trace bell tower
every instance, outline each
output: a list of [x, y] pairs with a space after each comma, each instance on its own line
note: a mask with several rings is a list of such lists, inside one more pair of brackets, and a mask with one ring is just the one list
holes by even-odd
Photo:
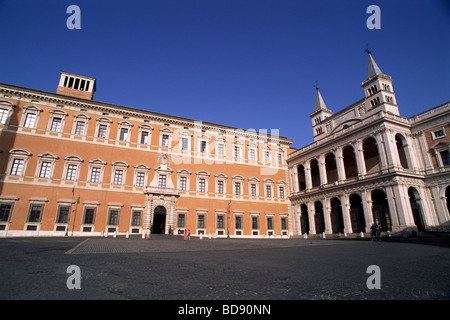
[[399, 115], [399, 112], [393, 87], [392, 82], [393, 81], [391, 77], [382, 73], [381, 69], [378, 66], [372, 56], [370, 51], [367, 48], [365, 51], [369, 57], [366, 80], [362, 82], [366, 99], [366, 110], [370, 110], [377, 109]]
[[316, 83], [315, 87], [317, 91], [315, 107], [314, 112], [310, 116], [312, 120], [312, 124], [314, 141], [320, 140], [324, 135], [325, 137], [326, 130], [325, 126], [323, 122], [324, 120], [332, 115], [332, 111], [327, 108], [323, 98], [319, 90], [319, 88]]

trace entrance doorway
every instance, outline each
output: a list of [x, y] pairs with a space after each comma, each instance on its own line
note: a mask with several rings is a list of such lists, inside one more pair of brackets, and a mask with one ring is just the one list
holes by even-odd
[[154, 211], [153, 224], [153, 231], [151, 231], [155, 234], [163, 234], [165, 233], [166, 215], [166, 208], [162, 206], [157, 206]]
[[414, 221], [419, 231], [424, 231], [425, 227], [424, 222], [422, 218], [422, 212], [420, 204], [420, 197], [418, 192], [415, 188], [411, 187], [408, 190], [408, 192], [409, 198]]

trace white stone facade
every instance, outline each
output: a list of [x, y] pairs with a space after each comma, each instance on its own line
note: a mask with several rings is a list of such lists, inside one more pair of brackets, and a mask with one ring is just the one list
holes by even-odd
[[[308, 234], [345, 234], [369, 232], [371, 225], [375, 222], [382, 226], [382, 230], [396, 232], [410, 227], [422, 230], [435, 226], [447, 225], [450, 221], [448, 199], [450, 192], [450, 165], [448, 156], [450, 143], [450, 104], [446, 103], [415, 116], [408, 118], [400, 116], [393, 89], [391, 77], [383, 74], [369, 54], [369, 69], [374, 70], [362, 84], [366, 96], [352, 105], [334, 114], [326, 107], [318, 90], [315, 111], [310, 115], [313, 121], [314, 143], [291, 153], [287, 159], [290, 177], [290, 236], [297, 236]], [[370, 68], [373, 63], [377, 68]]]

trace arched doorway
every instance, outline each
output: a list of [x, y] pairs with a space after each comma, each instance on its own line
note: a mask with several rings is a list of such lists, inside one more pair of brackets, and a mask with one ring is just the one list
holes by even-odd
[[338, 180], [338, 176], [337, 171], [336, 161], [335, 157], [333, 153], [330, 153], [326, 155], [325, 160], [326, 173], [327, 177], [327, 181], [328, 183], [332, 183]]
[[154, 210], [153, 225], [153, 229], [152, 233], [157, 234], [163, 234], [165, 233], [166, 215], [166, 208], [162, 206], [157, 206]]
[[379, 189], [375, 189], [377, 190], [372, 191], [373, 219], [375, 223], [381, 224], [382, 231], [392, 230], [391, 219], [389, 209], [385, 192]]
[[306, 204], [302, 204], [301, 209], [301, 230], [302, 234], [309, 234], [310, 230], [309, 228], [309, 224], [308, 209]]
[[406, 145], [406, 141], [404, 137], [401, 135], [400, 134], [396, 134], [395, 139], [398, 153], [400, 161], [401, 166], [406, 169], [408, 169], [409, 168], [408, 161]]
[[365, 232], [366, 225], [365, 222], [364, 214], [361, 197], [357, 194], [354, 194], [350, 196], [350, 215], [352, 226], [352, 231], [355, 233]]
[[313, 159], [310, 163], [311, 175], [312, 185], [313, 189], [315, 187], [319, 187], [321, 182], [319, 166], [318, 161], [315, 159]]
[[345, 176], [347, 179], [351, 178], [359, 176], [358, 175], [358, 173], [356, 159], [353, 147], [351, 146], [346, 146], [343, 150], [343, 159], [345, 172]]
[[299, 189], [300, 191], [305, 190], [306, 190], [306, 180], [304, 167], [303, 165], [299, 165], [298, 168], [298, 177]]
[[370, 137], [370, 138], [365, 139], [363, 142], [363, 152], [366, 169], [366, 171], [368, 174], [380, 171], [381, 169], [379, 154], [376, 141], [375, 139]]
[[319, 234], [324, 232], [325, 230], [325, 226], [323, 210], [323, 206], [321, 202], [320, 201], [316, 201], [318, 202], [315, 202], [315, 215], [314, 220], [315, 218], [315, 224], [316, 234]]
[[421, 231], [425, 230], [425, 223], [424, 225], [422, 210], [420, 204], [420, 196], [418, 192], [415, 188], [411, 187], [408, 190], [408, 194], [412, 212], [415, 224], [417, 227], [419, 231]]
[[332, 228], [332, 232], [335, 233], [343, 233], [344, 231], [344, 227], [342, 211], [341, 204], [340, 200], [337, 198], [333, 198], [331, 201], [331, 211], [330, 215]]

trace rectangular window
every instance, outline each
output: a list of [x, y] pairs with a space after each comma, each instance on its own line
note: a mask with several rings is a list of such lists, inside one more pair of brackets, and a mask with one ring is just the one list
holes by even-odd
[[27, 222], [40, 222], [43, 209], [43, 205], [32, 205], [34, 204], [30, 205], [30, 209]]
[[185, 228], [185, 214], [178, 214], [177, 223], [177, 227], [180, 228]]
[[167, 134], [163, 134], [162, 137], [161, 146], [165, 148], [168, 148], [169, 146], [169, 136]]
[[183, 137], [181, 140], [182, 143], [181, 150], [186, 151], [188, 150], [188, 138]]
[[234, 146], [234, 157], [235, 159], [239, 159], [240, 157], [240, 147], [238, 146]]
[[223, 229], [224, 227], [224, 215], [218, 215], [217, 218], [217, 228], [219, 229]]
[[56, 132], [60, 132], [61, 131], [62, 119], [62, 118], [57, 117], [53, 117], [51, 126], [50, 131]]
[[279, 198], [285, 199], [283, 198], [285, 198], [284, 187], [280, 186], [279, 189]]
[[97, 137], [99, 138], [106, 139], [107, 129], [107, 125], [103, 124], [100, 124], [98, 127]]
[[70, 209], [72, 207], [64, 205], [66, 206], [60, 206], [58, 207], [58, 211], [56, 223], [69, 223]]
[[114, 173], [114, 179], [113, 184], [116, 185], [122, 185], [123, 177], [123, 170], [120, 170], [116, 169]]
[[269, 151], [264, 151], [264, 161], [265, 163], [269, 163], [270, 161], [270, 155]]
[[8, 222], [12, 211], [13, 205], [11, 204], [2, 203], [1, 205], [0, 203], [0, 221], [3, 222]]
[[233, 194], [237, 195], [241, 195], [241, 183], [239, 182], [235, 182], [234, 186], [236, 187], [234, 189], [235, 193]]
[[249, 157], [251, 161], [255, 161], [256, 159], [256, 154], [255, 149], [249, 149]]
[[200, 214], [196, 217], [198, 218], [197, 221], [197, 228], [205, 228], [205, 216], [202, 214]]
[[35, 126], [36, 121], [37, 117], [36, 114], [31, 113], [27, 113], [25, 119], [24, 123], [24, 127], [29, 128], [34, 128]]
[[51, 164], [50, 162], [43, 162], [42, 161], [40, 170], [39, 175], [40, 178], [50, 178]]
[[136, 186], [139, 187], [144, 187], [144, 183], [145, 173], [143, 172], [137, 172], [136, 179]]
[[92, 167], [91, 172], [90, 182], [95, 183], [99, 183], [100, 179], [100, 175], [101, 169], [98, 167]]
[[149, 132], [147, 131], [143, 131], [141, 132], [141, 136], [140, 143], [143, 144], [148, 144]]
[[221, 180], [220, 179], [217, 183], [217, 193], [219, 194], [223, 194], [224, 192], [223, 188], [224, 186], [224, 182]]
[[6, 124], [8, 114], [8, 110], [4, 109], [0, 109], [0, 124]]
[[242, 229], [242, 216], [235, 216], [235, 229]]
[[267, 198], [271, 198], [272, 196], [272, 189], [270, 185], [267, 185], [266, 188], [266, 196]]
[[85, 127], [85, 122], [83, 121], [77, 121], [76, 124], [75, 130], [74, 134], [79, 135], [84, 135]]
[[118, 225], [119, 219], [119, 210], [117, 209], [109, 209], [108, 220], [108, 225]]
[[256, 197], [257, 196], [256, 193], [256, 184], [251, 184], [251, 195], [252, 197]]
[[224, 156], [224, 145], [221, 143], [220, 142], [217, 146], [217, 152], [218, 156]]
[[442, 128], [441, 130], [435, 131], [434, 134], [434, 138], [438, 138], [444, 136], [445, 136], [444, 130]]
[[200, 144], [200, 152], [202, 153], [206, 153], [206, 141], [201, 141]]
[[185, 191], [187, 190], [187, 177], [183, 176], [181, 178], [180, 176], [179, 186], [180, 190]]
[[282, 165], [282, 154], [281, 153], [277, 153], [277, 163], [278, 165]]
[[166, 175], [159, 175], [158, 187], [161, 188], [166, 188]]
[[440, 152], [440, 153], [442, 160], [444, 166], [446, 166], [450, 165], [450, 154], [448, 150], [447, 150]]
[[76, 177], [77, 167], [77, 165], [73, 164], [69, 164], [67, 168], [66, 179], [66, 180], [70, 180], [74, 181]]
[[129, 141], [127, 140], [128, 138], [128, 129], [126, 128], [121, 128], [120, 131], [119, 137], [119, 141]]
[[273, 228], [273, 219], [272, 217], [268, 217], [267, 220], [267, 229], [272, 230]]
[[141, 225], [141, 221], [142, 211], [138, 210], [134, 210], [133, 209], [132, 214], [131, 226], [139, 226]]
[[259, 221], [258, 217], [254, 216], [252, 218], [252, 229], [259, 229]]
[[96, 209], [94, 208], [85, 208], [83, 223], [84, 224], [94, 224], [95, 219], [95, 215]]
[[23, 168], [24, 164], [24, 160], [22, 159], [14, 159], [13, 162], [10, 172], [10, 175], [14, 175], [18, 176], [22, 175]]
[[201, 192], [205, 192], [205, 188], [206, 180], [204, 178], [200, 178], [199, 181], [198, 191]]
[[287, 228], [287, 218], [283, 217], [281, 219], [281, 228], [282, 230], [286, 230]]

